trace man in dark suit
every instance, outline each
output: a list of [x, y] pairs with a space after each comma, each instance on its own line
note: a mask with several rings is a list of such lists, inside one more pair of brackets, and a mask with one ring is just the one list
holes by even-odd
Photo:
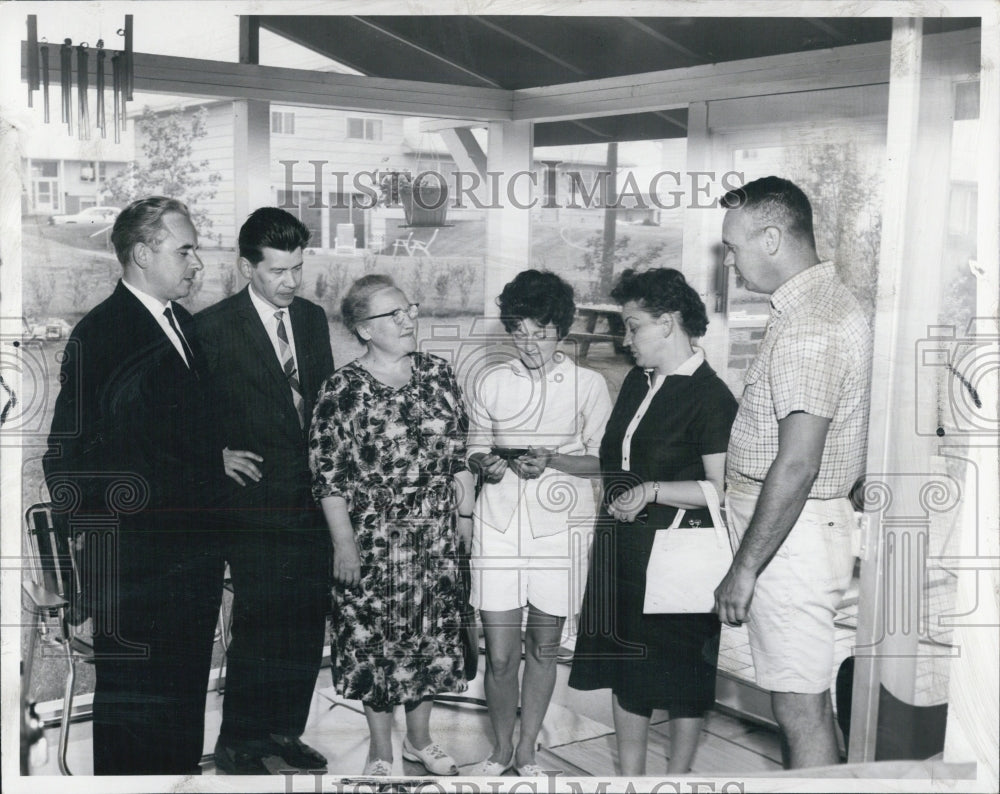
[[195, 329], [203, 347], [222, 421], [227, 472], [230, 476], [225, 550], [234, 588], [232, 640], [228, 655], [223, 721], [215, 751], [216, 767], [234, 774], [267, 774], [266, 757], [279, 755], [286, 765], [312, 770], [325, 768], [327, 759], [301, 741], [321, 660], [329, 598], [330, 538], [311, 495], [307, 436], [315, 395], [333, 367], [327, 318], [320, 307], [295, 295], [302, 278], [303, 252], [310, 232], [299, 220], [284, 210], [267, 206], [252, 213], [239, 232], [239, 270], [250, 282], [247, 288], [198, 314]]
[[171, 198], [153, 197], [134, 202], [120, 213], [110, 235], [124, 273], [112, 295], [93, 309], [76, 325], [67, 347], [44, 467], [58, 525], [82, 542], [83, 573], [93, 609], [96, 682], [93, 705], [94, 774], [198, 774], [203, 744], [205, 699], [222, 584], [223, 561], [205, 509], [226, 480], [202, 360], [191, 328], [192, 316], [174, 301], [187, 295], [202, 264], [197, 254], [197, 235], [185, 205]]

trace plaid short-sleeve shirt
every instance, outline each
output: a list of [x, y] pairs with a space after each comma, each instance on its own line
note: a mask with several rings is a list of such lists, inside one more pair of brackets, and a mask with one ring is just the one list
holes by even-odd
[[820, 470], [808, 497], [822, 499], [846, 496], [864, 470], [869, 403], [872, 338], [870, 327], [858, 301], [840, 280], [831, 262], [824, 262], [804, 270], [781, 286], [772, 296], [768, 329], [756, 358], [746, 373], [742, 399], [731, 433], [727, 457], [727, 483], [760, 486], [778, 453], [778, 422], [791, 413], [799, 411], [831, 419]]

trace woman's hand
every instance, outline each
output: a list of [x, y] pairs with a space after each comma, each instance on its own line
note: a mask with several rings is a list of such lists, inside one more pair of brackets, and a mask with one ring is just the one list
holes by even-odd
[[264, 461], [260, 455], [249, 451], [239, 450], [231, 450], [226, 446], [222, 451], [224, 470], [225, 474], [244, 488], [246, 483], [243, 477], [259, 482], [261, 478], [261, 471], [256, 464]]
[[360, 581], [360, 558], [354, 538], [335, 539], [333, 545], [333, 559], [334, 577], [337, 582], [351, 586], [357, 585]]
[[512, 466], [516, 474], [523, 479], [534, 479], [539, 477], [546, 469], [555, 453], [554, 448], [538, 447], [529, 447], [528, 452], [512, 461]]
[[507, 470], [508, 465], [506, 460], [498, 456], [482, 452], [478, 452], [469, 457], [469, 462], [481, 472], [484, 482], [488, 484], [494, 484], [500, 482]]
[[471, 552], [473, 529], [473, 520], [471, 516], [464, 516], [458, 515], [456, 518], [456, 533], [459, 544], [461, 550], [467, 553]]
[[645, 507], [651, 501], [646, 483], [641, 483], [626, 490], [620, 494], [608, 505], [608, 513], [617, 520], [630, 523], [634, 521], [636, 517]]

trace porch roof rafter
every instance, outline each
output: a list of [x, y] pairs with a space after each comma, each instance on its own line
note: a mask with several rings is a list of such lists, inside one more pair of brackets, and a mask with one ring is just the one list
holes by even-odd
[[[713, 64], [516, 90], [386, 78], [138, 53], [134, 53], [135, 90], [210, 98], [251, 99], [287, 104], [479, 121], [569, 121], [610, 116], [684, 109], [692, 101], [709, 101], [889, 83], [889, 42], [875, 42], [817, 51], [791, 53]], [[926, 36], [925, 47], [938, 47], [958, 59], [973, 60], [981, 33], [976, 28]], [[22, 41], [22, 80], [27, 78], [27, 43]], [[96, 64], [92, 58], [90, 66], [96, 80]]]

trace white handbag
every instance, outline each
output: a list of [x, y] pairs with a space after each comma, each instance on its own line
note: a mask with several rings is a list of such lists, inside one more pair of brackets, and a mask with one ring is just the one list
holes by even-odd
[[714, 611], [714, 591], [729, 570], [734, 554], [729, 535], [723, 520], [715, 487], [709, 481], [699, 481], [707, 503], [714, 527], [680, 527], [686, 510], [679, 509], [670, 527], [656, 532], [647, 568], [643, 613], [706, 613]]

